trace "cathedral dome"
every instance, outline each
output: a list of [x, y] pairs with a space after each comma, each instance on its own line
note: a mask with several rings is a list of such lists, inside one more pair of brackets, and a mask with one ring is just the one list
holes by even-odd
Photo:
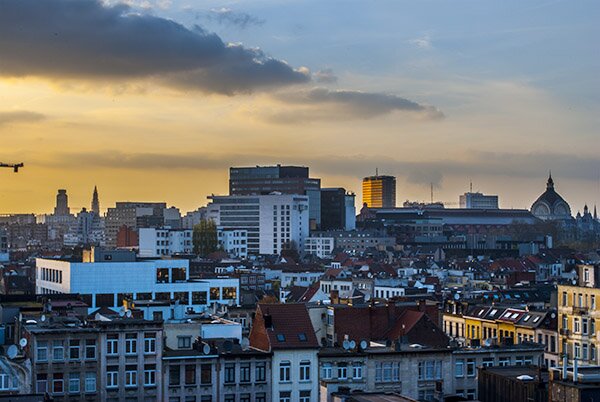
[[572, 218], [570, 206], [554, 189], [554, 182], [550, 173], [547, 183], [547, 189], [532, 205], [531, 210], [532, 214], [537, 217], [544, 220], [563, 220]]

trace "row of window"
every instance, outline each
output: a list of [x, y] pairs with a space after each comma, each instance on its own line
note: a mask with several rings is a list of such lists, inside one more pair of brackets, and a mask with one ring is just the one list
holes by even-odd
[[[571, 293], [564, 291], [562, 293], [562, 306], [567, 307], [570, 305], [574, 307], [588, 307], [595, 311], [596, 308], [596, 299], [595, 295], [590, 295], [579, 293], [573, 292]], [[583, 280], [587, 282], [589, 281], [589, 277]]]
[[[579, 333], [584, 335], [595, 336], [596, 332], [595, 319], [581, 318], [577, 317], [573, 317], [573, 333]], [[562, 327], [566, 330], [568, 327], [568, 321], [569, 319], [567, 315], [562, 315]]]
[[[342, 380], [353, 379], [357, 380], [362, 379], [363, 375], [363, 364], [359, 362], [354, 363], [350, 366], [348, 363], [342, 362], [337, 363], [335, 366], [331, 363], [326, 362], [322, 364], [321, 371], [321, 378], [326, 380], [333, 379]], [[334, 375], [334, 370], [335, 372], [335, 378]]]
[[[212, 363], [200, 364], [199, 371], [198, 366], [194, 364], [176, 365], [169, 366], [169, 386], [190, 385], [195, 385], [199, 384], [204, 386], [208, 386], [212, 384]], [[239, 370], [236, 370], [236, 363], [229, 363], [224, 365], [224, 376], [223, 380], [224, 384], [247, 383], [260, 383], [266, 381], [266, 362], [257, 362], [254, 366], [254, 379], [251, 378], [252, 367], [250, 363], [243, 363], [239, 364]], [[197, 376], [198, 371], [200, 376], [198, 380]]]
[[[279, 363], [279, 382], [291, 382], [292, 366], [290, 361], [286, 360]], [[310, 381], [311, 377], [311, 365], [310, 361], [301, 361], [299, 364], [299, 381]]]
[[70, 373], [66, 377], [64, 373], [54, 373], [51, 375], [44, 373], [37, 374], [36, 379], [36, 392], [40, 393], [65, 394], [65, 379], [67, 382], [67, 392], [71, 394], [78, 394], [82, 392], [81, 382], [83, 381], [83, 391], [86, 393], [96, 393], [96, 372], [87, 372], [83, 373], [83, 380], [82, 378], [82, 373]]
[[[477, 367], [475, 359], [456, 359], [454, 366], [454, 375], [456, 378], [471, 377], [475, 377], [477, 373], [476, 368]], [[511, 357], [499, 357], [497, 363], [494, 357], [489, 357], [487, 358], [482, 358], [481, 367], [491, 367], [497, 365], [502, 367], [511, 365]], [[529, 356], [515, 356], [514, 365], [520, 366], [523, 365], [529, 365], [533, 364], [533, 356], [527, 355]]]
[[[50, 343], [47, 341], [38, 341], [36, 348], [37, 362], [44, 362], [49, 361], [49, 350], [53, 361], [65, 361], [65, 342], [62, 340], [55, 340]], [[82, 360], [81, 352], [83, 349], [83, 359], [88, 360], [92, 360], [96, 359], [96, 340], [92, 339], [86, 339], [82, 347], [80, 340], [71, 339], [68, 343], [68, 352], [66, 357], [70, 360]], [[127, 333], [125, 336], [125, 355], [136, 355], [138, 352], [138, 342], [136, 333]], [[119, 334], [107, 334], [106, 347], [107, 355], [119, 355]], [[144, 354], [152, 354], [156, 353], [156, 333], [153, 332], [144, 334], [143, 347]]]
[[[137, 365], [126, 365], [125, 368], [124, 387], [128, 388], [133, 388], [138, 386], [138, 374]], [[152, 387], [156, 386], [156, 364], [144, 364], [143, 381], [143, 385], [146, 387]], [[119, 388], [119, 366], [107, 366], [106, 379], [106, 385], [107, 389]]]

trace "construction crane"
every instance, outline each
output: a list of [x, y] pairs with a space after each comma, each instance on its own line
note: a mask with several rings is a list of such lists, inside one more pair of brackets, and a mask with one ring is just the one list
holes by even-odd
[[24, 163], [12, 164], [7, 164], [0, 162], [0, 167], [11, 168], [12, 168], [15, 173], [17, 173], [19, 169], [20, 168], [24, 167]]

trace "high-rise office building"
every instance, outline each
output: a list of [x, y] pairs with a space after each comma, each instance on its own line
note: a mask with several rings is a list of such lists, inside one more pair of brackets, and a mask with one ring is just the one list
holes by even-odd
[[363, 204], [366, 204], [370, 208], [394, 208], [396, 205], [396, 180], [395, 176], [379, 175], [364, 177], [362, 184], [363, 198]]
[[276, 192], [283, 194], [295, 194], [308, 196], [309, 200], [309, 216], [311, 229], [317, 229], [321, 223], [321, 184], [320, 179], [309, 177], [309, 167], [289, 166], [275, 165], [277, 166], [233, 167], [230, 168], [229, 190], [229, 195], [266, 195]]
[[477, 192], [468, 192], [464, 194], [459, 196], [459, 200], [460, 208], [473, 209], [498, 209], [498, 195], [485, 195], [481, 193]]
[[295, 249], [301, 253], [304, 249], [304, 242], [309, 234], [309, 217], [308, 213], [309, 201], [308, 196], [289, 194], [270, 194], [272, 195], [230, 196], [210, 196], [211, 203], [207, 207], [207, 217], [215, 222], [219, 230], [243, 230], [247, 232], [247, 254], [262, 254], [269, 255], [280, 254], [283, 249]]
[[70, 214], [70, 210], [68, 206], [68, 201], [67, 190], [63, 189], [59, 189], [56, 198], [56, 205], [54, 211], [54, 215], [61, 216], [65, 216]]
[[321, 230], [354, 230], [356, 218], [355, 215], [355, 195], [352, 193], [347, 193], [344, 188], [321, 188]]
[[135, 230], [141, 227], [160, 227], [164, 225], [164, 211], [166, 207], [166, 203], [142, 202], [117, 202], [115, 207], [108, 209], [105, 220], [106, 240], [107, 247], [117, 247], [117, 234], [122, 226]]

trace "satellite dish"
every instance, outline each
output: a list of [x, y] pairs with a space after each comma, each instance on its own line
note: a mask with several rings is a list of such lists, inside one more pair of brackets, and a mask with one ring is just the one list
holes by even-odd
[[205, 355], [207, 355], [210, 353], [210, 349], [211, 350], [209, 345], [205, 343], [202, 350]]
[[120, 310], [119, 312], [119, 316], [122, 317], [126, 316], [125, 315], [125, 311], [124, 310]]
[[127, 318], [131, 318], [132, 316], [132, 312], [131, 310], [127, 310], [126, 315]]
[[46, 317], [43, 313], [40, 318], [42, 322], [45, 322], [46, 321]]
[[364, 350], [368, 347], [368, 344], [366, 340], [362, 340], [360, 343], [360, 347], [363, 351]]
[[350, 349], [355, 349], [356, 347], [356, 341], [352, 340], [350, 342]]
[[28, 342], [26, 338], [21, 338], [19, 342], [19, 345], [23, 348], [27, 346]]
[[553, 312], [552, 314], [551, 312], [551, 317], [552, 319], [556, 318], [556, 314]]
[[343, 343], [343, 347], [345, 350], [349, 350], [350, 348], [350, 342], [348, 340], [344, 340]]
[[15, 345], [10, 345], [8, 348], [6, 353], [7, 353], [8, 358], [12, 360], [13, 359], [18, 355], [18, 347]]
[[241, 341], [241, 349], [245, 351], [249, 349], [250, 343], [248, 338], [244, 337]]
[[454, 295], [454, 299], [457, 300], [459, 300], [460, 296], [458, 293], [455, 293]]

